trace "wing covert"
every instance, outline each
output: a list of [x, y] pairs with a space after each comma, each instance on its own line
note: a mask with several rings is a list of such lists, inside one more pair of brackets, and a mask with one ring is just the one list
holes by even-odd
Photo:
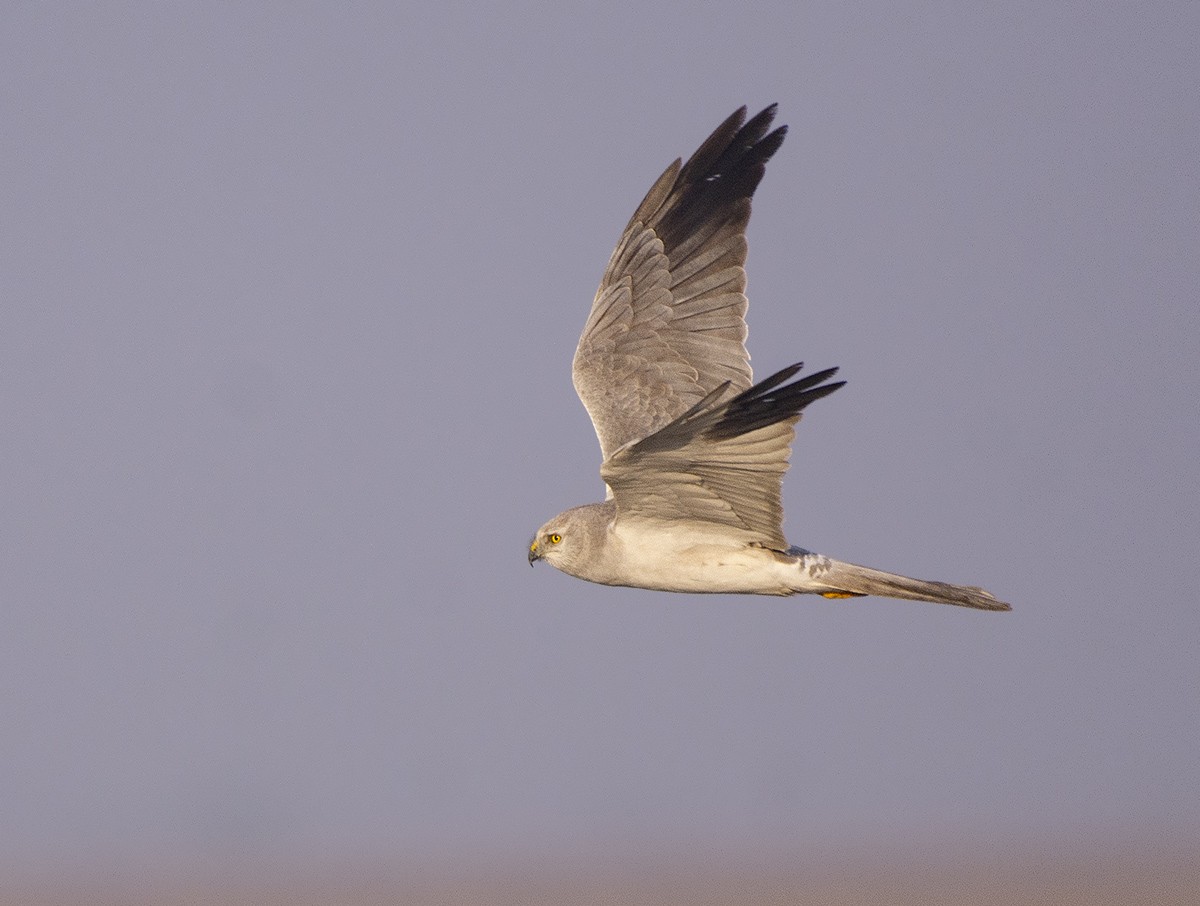
[[795, 424], [806, 406], [840, 388], [845, 382], [825, 383], [838, 371], [834, 367], [787, 384], [803, 366], [798, 364], [783, 370], [730, 399], [728, 387], [720, 386], [659, 431], [617, 452], [601, 466], [601, 475], [612, 490], [619, 519], [648, 519], [667, 522], [708, 523], [721, 526], [723, 535], [738, 535], [747, 542], [782, 551], [788, 548], [782, 529], [781, 482], [788, 465]]

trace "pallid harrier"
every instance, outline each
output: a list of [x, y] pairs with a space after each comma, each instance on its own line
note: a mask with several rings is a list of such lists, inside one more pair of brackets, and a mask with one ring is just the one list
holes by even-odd
[[747, 122], [745, 106], [726, 119], [682, 167], [677, 159], [655, 182], [627, 225], [601, 281], [573, 360], [573, 383], [594, 424], [604, 459], [600, 472], [608, 490], [606, 501], [571, 508], [545, 523], [529, 544], [528, 561], [544, 560], [572, 576], [599, 583], [677, 592], [787, 595], [813, 592], [831, 598], [877, 595], [1000, 611], [1011, 609], [981, 588], [913, 579], [835, 560], [789, 545], [782, 532], [781, 484], [801, 410], [844, 385], [830, 380], [836, 367], [796, 379], [803, 365], [796, 363], [754, 385], [746, 347], [745, 235], [754, 192], [785, 136], [786, 126], [769, 131], [777, 107], [772, 105]]

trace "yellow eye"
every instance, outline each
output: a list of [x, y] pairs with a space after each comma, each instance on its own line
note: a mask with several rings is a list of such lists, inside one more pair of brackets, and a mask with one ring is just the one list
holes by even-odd
[[557, 533], [549, 535], [549, 541], [553, 544], [557, 544], [561, 542], [562, 536]]

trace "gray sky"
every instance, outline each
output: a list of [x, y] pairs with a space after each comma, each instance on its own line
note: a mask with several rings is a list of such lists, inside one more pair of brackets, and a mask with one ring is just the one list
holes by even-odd
[[[1200, 621], [1194, 567], [1200, 547], [1200, 75], [1197, 4], [733, 4], [441, 6], [413, 17], [390, 5], [8, 6], [0, 36], [0, 464], [0, 683], [0, 869], [246, 866], [292, 860], [529, 858], [545, 852], [810, 851], [813, 847], [1138, 841], [1200, 832]], [[551, 514], [601, 496], [598, 446], [569, 382], [570, 359], [600, 273], [628, 215], [666, 163], [689, 153], [735, 107], [776, 102], [791, 131], [759, 191], [749, 235], [750, 348], [760, 375], [793, 361], [840, 366], [849, 386], [805, 414], [784, 494], [789, 539], [832, 556], [927, 578], [984, 585], [1017, 608], [1003, 616], [907, 602], [688, 597], [592, 586], [524, 563], [527, 536]]]

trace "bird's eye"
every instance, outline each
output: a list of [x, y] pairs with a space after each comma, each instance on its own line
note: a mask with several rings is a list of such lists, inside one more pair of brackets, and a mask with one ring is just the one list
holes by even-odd
[[560, 543], [562, 539], [561, 535], [557, 533], [552, 533], [554, 534], [549, 535], [549, 539], [552, 544], [556, 544]]

